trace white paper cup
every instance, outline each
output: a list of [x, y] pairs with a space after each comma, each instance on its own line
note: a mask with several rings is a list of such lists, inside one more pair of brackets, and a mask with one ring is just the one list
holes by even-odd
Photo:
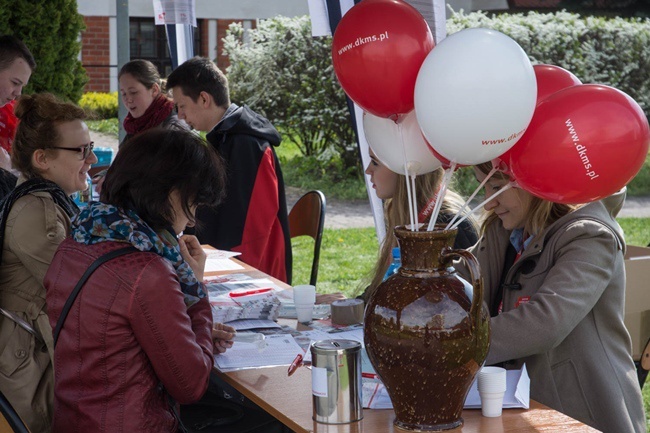
[[486, 393], [504, 393], [506, 390], [506, 370], [499, 367], [484, 367], [478, 372], [477, 385], [479, 393], [485, 392]]
[[309, 304], [315, 304], [316, 295], [315, 286], [311, 285], [298, 285], [293, 287], [293, 292], [294, 302], [296, 305]]
[[311, 285], [298, 285], [293, 287], [293, 293], [298, 322], [305, 324], [310, 323], [312, 320], [313, 309], [315, 302], [315, 286]]
[[505, 392], [488, 393], [490, 392], [479, 392], [481, 400], [482, 415], [486, 417], [497, 417], [501, 416], [504, 396]]
[[311, 322], [313, 317], [313, 304], [297, 304], [295, 305], [298, 323], [299, 322], [303, 324], [307, 324]]

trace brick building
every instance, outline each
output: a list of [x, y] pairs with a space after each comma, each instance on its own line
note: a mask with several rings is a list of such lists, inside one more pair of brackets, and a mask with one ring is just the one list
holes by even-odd
[[[307, 0], [277, 0], [260, 2], [255, 0], [196, 0], [197, 26], [194, 30], [195, 54], [216, 59], [218, 67], [225, 69], [228, 60], [222, 55], [221, 42], [230, 23], [235, 22], [242, 22], [245, 28], [255, 28], [257, 20], [278, 15], [293, 16], [308, 14]], [[116, 0], [77, 0], [78, 10], [84, 18], [86, 29], [81, 36], [82, 41], [81, 60], [89, 78], [84, 90], [102, 92], [114, 91], [118, 90], [117, 75], [117, 61]], [[164, 26], [156, 26], [154, 22], [153, 0], [129, 0], [130, 55], [131, 59], [141, 58], [154, 62], [165, 77], [171, 70], [171, 62], [168, 51]]]

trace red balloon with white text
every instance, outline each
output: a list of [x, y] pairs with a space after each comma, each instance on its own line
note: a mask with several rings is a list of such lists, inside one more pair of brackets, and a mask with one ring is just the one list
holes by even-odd
[[434, 47], [433, 37], [427, 23], [419, 12], [407, 3], [400, 0], [365, 0], [353, 7], [343, 16], [334, 34], [332, 44], [332, 57], [334, 70], [341, 85], [350, 98], [366, 111], [376, 116], [386, 118], [410, 112], [414, 107], [414, 88], [419, 69], [426, 56]]
[[[533, 67], [537, 83], [537, 104], [560, 90], [582, 84], [580, 80], [573, 74], [569, 71], [558, 66], [543, 64], [533, 65]], [[508, 175], [511, 173], [508, 164], [512, 149], [509, 149], [503, 154], [492, 161], [493, 165]]]
[[564, 89], [547, 98], [537, 106], [533, 118], [524, 135], [510, 151], [509, 167], [519, 186], [537, 196], [547, 200], [563, 203], [586, 203], [606, 197], [621, 189], [638, 173], [646, 158], [650, 143], [650, 128], [642, 108], [628, 95], [614, 88], [603, 85], [587, 84]]

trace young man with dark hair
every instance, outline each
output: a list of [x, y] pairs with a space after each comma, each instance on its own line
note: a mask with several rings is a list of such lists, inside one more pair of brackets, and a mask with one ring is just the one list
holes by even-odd
[[292, 257], [283, 178], [278, 159], [272, 147], [280, 145], [281, 136], [267, 119], [245, 106], [239, 106], [230, 102], [227, 77], [208, 58], [194, 57], [176, 68], [168, 77], [167, 83], [178, 111], [178, 117], [197, 130], [208, 132], [207, 140], [224, 159], [227, 167], [227, 198], [217, 210], [198, 209], [196, 235], [201, 243], [206, 243], [220, 249], [242, 252], [241, 260], [282, 281], [291, 282]]

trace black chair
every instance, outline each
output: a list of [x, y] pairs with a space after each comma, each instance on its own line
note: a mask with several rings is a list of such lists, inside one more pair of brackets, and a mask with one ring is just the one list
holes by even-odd
[[23, 421], [17, 413], [11, 404], [0, 390], [0, 432], [29, 433], [29, 430]]
[[317, 190], [313, 190], [306, 193], [295, 203], [288, 215], [290, 237], [293, 238], [299, 236], [309, 236], [313, 238], [315, 242], [311, 274], [309, 284], [316, 285], [318, 272], [320, 251], [323, 231], [326, 208], [326, 199], [323, 193]]

